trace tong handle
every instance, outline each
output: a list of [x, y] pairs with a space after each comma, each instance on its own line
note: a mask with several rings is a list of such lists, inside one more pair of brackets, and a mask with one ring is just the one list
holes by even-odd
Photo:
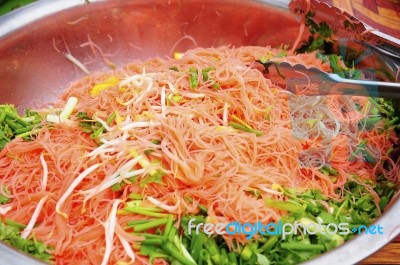
[[[311, 76], [306, 79], [305, 77], [301, 78], [288, 78], [286, 81], [287, 89], [293, 93], [298, 94], [302, 94], [311, 96], [320, 95], [345, 95], [362, 96], [388, 98], [400, 98], [400, 83], [396, 83], [364, 80], [355, 80], [342, 78], [338, 75], [321, 72], [320, 74]], [[301, 84], [305, 84], [303, 83], [308, 82], [307, 86], [303, 86], [301, 90]]]
[[[339, 46], [339, 52], [342, 53], [348, 48], [353, 49], [354, 47], [357, 52], [363, 52], [359, 59], [365, 69], [375, 69], [382, 68], [385, 72], [381, 78], [388, 80], [395, 80], [399, 83], [400, 75], [399, 71], [400, 65], [400, 39], [394, 37], [375, 29], [361, 21], [349, 13], [327, 3], [321, 0], [312, 0], [308, 1], [298, 0], [292, 0], [289, 7], [292, 12], [300, 16], [305, 16], [306, 12], [310, 12], [313, 14], [312, 19], [315, 23], [326, 22], [334, 32], [336, 41], [334, 45]], [[369, 53], [373, 55], [367, 60], [365, 56]]]
[[310, 96], [327, 95], [348, 95], [373, 97], [392, 98], [400, 98], [400, 83], [365, 80], [356, 80], [343, 78], [336, 74], [327, 73], [317, 68], [313, 67], [309, 68], [301, 64], [295, 64], [293, 65], [287, 62], [270, 62], [263, 65], [268, 76], [274, 84], [286, 86], [287, 90], [295, 94], [301, 94]]
[[395, 78], [396, 82], [400, 82], [400, 78], [399, 74], [400, 68], [400, 47], [394, 46], [388, 43], [384, 43], [379, 45], [372, 45], [368, 43], [362, 43], [360, 44], [370, 49], [377, 57], [381, 58], [382, 63], [383, 63], [394, 73], [398, 75]]

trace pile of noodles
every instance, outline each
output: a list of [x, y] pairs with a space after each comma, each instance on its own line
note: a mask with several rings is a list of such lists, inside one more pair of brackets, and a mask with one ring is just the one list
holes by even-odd
[[[199, 213], [198, 203], [208, 208], [208, 221], [224, 223], [233, 221], [254, 223], [258, 221], [265, 223], [279, 220], [283, 212], [265, 205], [265, 198], [282, 199], [282, 194], [276, 187], [294, 188], [299, 192], [309, 189], [317, 189], [330, 198], [340, 200], [343, 184], [350, 179], [361, 183], [365, 180], [374, 180], [380, 173], [390, 180], [397, 180], [395, 169], [386, 170], [381, 166], [383, 161], [394, 163], [384, 152], [397, 140], [394, 134], [378, 133], [385, 126], [379, 123], [371, 130], [360, 129], [357, 125], [359, 120], [368, 116], [369, 110], [368, 98], [339, 96], [319, 97], [295, 96], [276, 86], [254, 67], [254, 61], [262, 57], [272, 60], [299, 63], [329, 71], [329, 65], [320, 61], [314, 54], [291, 55], [281, 58], [274, 57], [282, 51], [268, 47], [190, 49], [180, 59], [137, 61], [120, 71], [88, 76], [72, 85], [52, 109], [39, 110], [44, 114], [57, 114], [71, 97], [77, 97], [78, 103], [69, 119], [58, 123], [43, 122], [43, 126], [32, 141], [13, 140], [0, 153], [0, 186], [6, 186], [12, 200], [2, 218], [28, 225], [34, 215], [34, 227], [24, 235], [39, 240], [52, 247], [57, 264], [91, 264], [129, 262], [145, 263], [146, 259], [135, 252], [142, 238], [123, 230], [128, 221], [146, 218], [137, 214], [117, 214], [117, 210], [123, 208], [130, 193], [141, 193], [149, 206], [156, 206], [176, 215], [177, 221], [182, 215]], [[94, 140], [80, 126], [79, 112], [84, 112], [90, 117], [104, 125], [105, 131]], [[370, 151], [378, 163], [366, 163], [360, 158], [349, 159], [361, 139], [368, 139]], [[233, 128], [230, 124], [239, 120], [261, 133], [257, 134]], [[339, 174], [335, 180], [319, 171], [326, 164], [338, 170]], [[160, 179], [141, 185], [153, 170], [161, 170], [165, 173]], [[245, 238], [238, 235], [224, 235], [226, 242], [232, 249], [234, 240], [245, 244]], [[119, 191], [113, 191], [112, 186], [116, 183], [125, 183]], [[117, 116], [110, 125], [105, 122], [113, 112]], [[151, 163], [146, 166], [138, 162], [143, 158]], [[360, 112], [354, 109], [355, 102], [361, 107]], [[261, 196], [251, 196], [255, 189]], [[203, 69], [207, 69], [207, 76], [203, 78]], [[377, 204], [379, 199], [371, 189]], [[195, 79], [199, 84], [190, 84]]]

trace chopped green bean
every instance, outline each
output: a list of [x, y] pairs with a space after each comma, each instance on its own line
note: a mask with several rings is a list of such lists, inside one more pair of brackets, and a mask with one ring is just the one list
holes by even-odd
[[319, 251], [324, 251], [325, 249], [324, 245], [322, 244], [308, 244], [297, 242], [289, 243], [281, 243], [282, 248], [286, 249], [295, 250], [303, 250], [310, 251], [314, 250]]
[[296, 204], [293, 202], [283, 201], [279, 201], [267, 198], [265, 201], [266, 205], [271, 207], [283, 210], [290, 212], [299, 213], [304, 212], [304, 209], [302, 205]]

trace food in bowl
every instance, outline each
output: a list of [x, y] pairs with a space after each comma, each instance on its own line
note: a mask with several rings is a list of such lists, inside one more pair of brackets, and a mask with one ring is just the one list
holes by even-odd
[[[27, 111], [21, 116], [12, 105], [1, 105], [0, 123], [2, 135], [0, 156], [1, 210], [0, 236], [2, 240], [46, 261], [61, 264], [124, 264], [128, 263], [217, 264], [293, 264], [308, 260], [340, 245], [369, 226], [381, 213], [393, 197], [398, 180], [398, 168], [396, 152], [398, 119], [393, 100], [352, 96], [313, 96], [294, 95], [264, 76], [266, 70], [256, 67], [274, 62], [300, 63], [327, 71], [335, 71], [349, 78], [360, 78], [362, 73], [346, 65], [340, 57], [315, 51], [299, 54], [285, 47], [276, 48], [248, 46], [200, 48], [176, 54], [176, 58], [136, 61], [120, 70], [89, 75], [70, 86], [53, 106]], [[378, 225], [374, 233], [383, 231]]]

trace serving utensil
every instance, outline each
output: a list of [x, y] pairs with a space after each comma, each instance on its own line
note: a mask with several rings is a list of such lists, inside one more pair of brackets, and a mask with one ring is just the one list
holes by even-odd
[[[315, 24], [326, 23], [334, 34], [330, 38], [332, 49], [344, 58], [349, 55], [357, 54], [357, 58], [353, 58], [357, 65], [357, 69], [362, 70], [367, 80], [356, 80], [344, 78], [336, 74], [324, 72], [314, 67], [310, 68], [300, 64], [293, 65], [286, 62], [277, 63], [272, 61], [261, 63], [264, 67], [264, 72], [271, 81], [277, 84], [282, 85], [289, 91], [295, 94], [302, 94], [310, 96], [325, 95], [351, 95], [390, 98], [400, 98], [400, 83], [398, 83], [400, 67], [400, 40], [372, 28], [346, 12], [317, 0], [306, 1], [302, 0], [292, 0], [289, 5], [291, 12], [305, 19], [308, 15]], [[386, 80], [386, 82], [378, 81], [379, 80]]]
[[274, 83], [285, 86], [287, 90], [295, 94], [301, 94], [309, 96], [328, 95], [349, 95], [375, 97], [392, 98], [400, 98], [400, 83], [376, 81], [364, 80], [358, 80], [343, 78], [336, 74], [325, 72], [315, 67], [309, 68], [301, 64], [295, 64], [293, 65], [287, 62], [269, 62], [263, 64], [264, 68], [264, 72], [269, 79]]
[[370, 77], [377, 77], [381, 79], [399, 82], [400, 54], [400, 40], [371, 27], [345, 11], [318, 0], [312, 0], [308, 1], [302, 0], [292, 0], [289, 5], [290, 11], [296, 15], [303, 18], [308, 14], [312, 14], [312, 20], [316, 23], [325, 22], [334, 33], [332, 40], [333, 50], [344, 58], [357, 54], [358, 56], [355, 61], [358, 69], [372, 70], [374, 74]]

